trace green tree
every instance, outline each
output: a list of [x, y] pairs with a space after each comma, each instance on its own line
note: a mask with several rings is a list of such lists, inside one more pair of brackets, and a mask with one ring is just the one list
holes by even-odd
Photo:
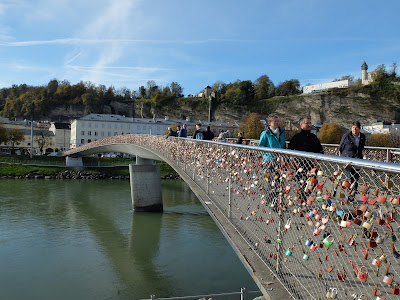
[[144, 86], [140, 86], [139, 89], [139, 97], [143, 99], [147, 98], [146, 97], [146, 88]]
[[174, 82], [173, 81], [170, 85], [172, 97], [173, 95], [175, 98], [180, 97], [182, 97], [183, 89], [179, 84], [180, 83]]
[[260, 115], [256, 113], [251, 113], [243, 118], [240, 123], [238, 130], [238, 131], [243, 133], [243, 137], [247, 139], [259, 139], [261, 134], [264, 129], [264, 126], [260, 119]]
[[270, 98], [273, 94], [274, 90], [274, 85], [270, 79], [267, 75], [263, 75], [256, 79], [256, 80], [254, 84], [255, 94], [255, 98], [259, 100]]
[[25, 140], [24, 134], [20, 129], [14, 128], [8, 130], [7, 144], [11, 144], [12, 152], [14, 152], [15, 145], [20, 143], [21, 142]]
[[343, 134], [345, 134], [347, 130], [342, 126], [336, 123], [329, 123], [331, 124], [324, 123], [321, 128], [320, 131], [320, 139], [321, 143], [336, 144], [340, 143], [341, 137], [342, 139]]
[[279, 84], [275, 91], [275, 94], [278, 96], [287, 96], [299, 94], [301, 93], [300, 88], [299, 90], [300, 86], [299, 80], [295, 79], [289, 79], [291, 80], [287, 80], [282, 83]]

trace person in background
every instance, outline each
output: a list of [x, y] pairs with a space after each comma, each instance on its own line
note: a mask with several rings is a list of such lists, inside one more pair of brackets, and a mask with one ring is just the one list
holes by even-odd
[[206, 131], [202, 134], [204, 134], [204, 140], [213, 140], [214, 136], [215, 136], [213, 132], [211, 131], [210, 126], [207, 126]]
[[238, 134], [238, 138], [236, 143], [238, 144], [242, 144], [243, 142], [243, 136], [242, 132], [239, 132]]
[[360, 132], [360, 126], [361, 128], [360, 122], [356, 121], [352, 123], [351, 131], [343, 135], [340, 142], [339, 149], [340, 156], [363, 159], [363, 151], [366, 142], [366, 138], [364, 134]]
[[201, 127], [201, 124], [199, 123], [197, 124], [196, 125], [196, 129], [193, 134], [193, 139], [198, 139], [203, 140], [204, 138], [204, 133]]
[[293, 136], [289, 144], [288, 149], [302, 151], [318, 153], [324, 153], [322, 146], [318, 138], [315, 134], [311, 133], [311, 117], [307, 116], [300, 119], [300, 123], [301, 131]]
[[183, 124], [182, 127], [178, 133], [178, 137], [187, 138], [187, 128], [186, 130], [187, 125], [185, 124]]
[[170, 127], [168, 127], [168, 132], [166, 136], [166, 138], [171, 137], [176, 137], [177, 135], [175, 131]]
[[[363, 157], [363, 151], [366, 142], [366, 138], [364, 134], [360, 132], [361, 124], [357, 121], [353, 121], [351, 131], [343, 135], [340, 142], [339, 147], [339, 152], [340, 156], [353, 158], [357, 158], [362, 159]], [[350, 187], [350, 191], [355, 191], [358, 185], [357, 180], [359, 179], [359, 175], [357, 171], [354, 167], [350, 167], [346, 172], [347, 177], [350, 178], [351, 185]]]
[[[261, 133], [259, 142], [259, 146], [261, 147], [278, 148], [285, 149], [286, 145], [285, 143], [284, 128], [279, 128], [279, 120], [278, 116], [274, 114], [270, 114], [267, 118], [268, 125], [265, 130]], [[264, 161], [269, 161], [274, 158], [273, 154], [269, 153], [264, 153]]]

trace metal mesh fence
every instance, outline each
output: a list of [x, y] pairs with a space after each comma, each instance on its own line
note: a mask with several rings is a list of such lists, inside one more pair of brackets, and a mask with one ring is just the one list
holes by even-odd
[[[393, 299], [398, 298], [400, 277], [399, 213], [400, 191], [400, 165], [345, 158], [332, 155], [322, 155], [286, 150], [281, 150], [231, 144], [149, 136], [129, 135], [102, 140], [101, 143], [134, 143], [171, 160], [208, 193], [213, 202], [228, 219], [270, 270], [295, 299], [374, 299], [379, 296], [383, 299]], [[93, 143], [83, 147], [94, 147]]]

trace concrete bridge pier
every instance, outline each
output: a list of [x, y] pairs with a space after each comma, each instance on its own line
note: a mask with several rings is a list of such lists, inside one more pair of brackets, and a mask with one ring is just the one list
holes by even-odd
[[136, 155], [136, 165], [129, 164], [132, 206], [134, 211], [143, 212], [158, 212], [163, 211], [160, 166], [153, 164], [153, 160], [148, 159], [144, 159]]

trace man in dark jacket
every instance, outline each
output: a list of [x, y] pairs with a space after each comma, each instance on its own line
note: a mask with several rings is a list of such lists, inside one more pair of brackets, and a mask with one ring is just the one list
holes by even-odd
[[339, 147], [339, 151], [341, 156], [354, 158], [358, 158], [362, 159], [363, 157], [362, 152], [365, 146], [366, 139], [365, 135], [360, 132], [360, 122], [356, 121], [352, 123], [352, 127], [351, 131], [343, 135]]
[[289, 144], [288, 149], [302, 151], [318, 153], [324, 153], [322, 146], [318, 138], [315, 134], [311, 133], [311, 118], [307, 116], [301, 119], [300, 122], [301, 131], [293, 136]]
[[214, 136], [215, 136], [213, 132], [211, 131], [210, 126], [207, 126], [206, 131], [205, 130], [203, 134], [204, 136], [204, 140], [213, 140]]
[[[343, 135], [339, 147], [339, 152], [341, 156], [362, 159], [363, 157], [363, 150], [365, 146], [366, 139], [365, 135], [360, 132], [361, 127], [360, 122], [356, 121], [352, 123], [352, 127], [351, 131]], [[358, 187], [357, 180], [359, 179], [359, 175], [358, 171], [354, 167], [350, 167], [346, 172], [347, 177], [349, 177], [352, 183], [349, 194], [352, 195], [352, 192], [357, 190], [357, 185]]]

